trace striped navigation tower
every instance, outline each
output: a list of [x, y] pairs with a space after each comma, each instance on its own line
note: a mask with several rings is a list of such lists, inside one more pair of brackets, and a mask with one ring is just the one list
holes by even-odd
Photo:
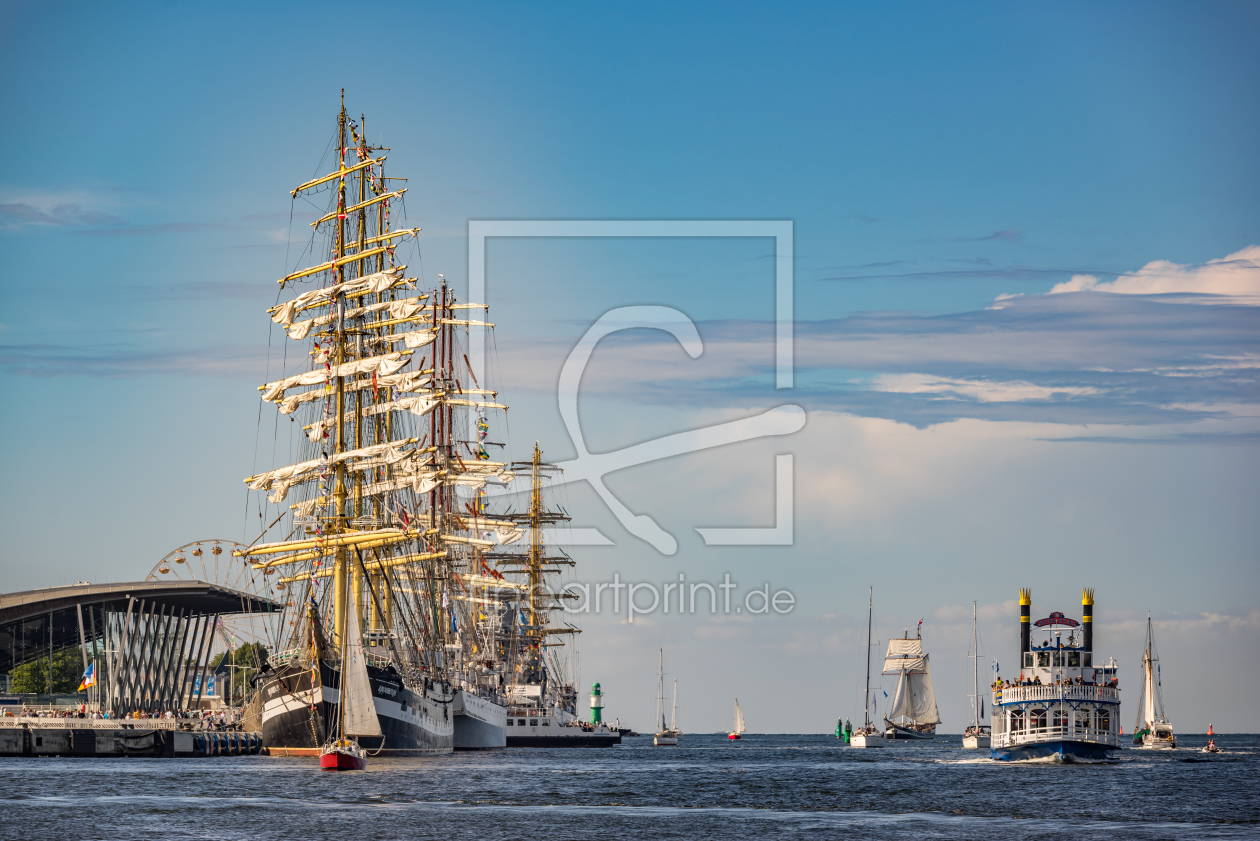
[[603, 707], [602, 694], [600, 684], [597, 682], [593, 685], [590, 697], [591, 723], [598, 724], [602, 722], [602, 711]]

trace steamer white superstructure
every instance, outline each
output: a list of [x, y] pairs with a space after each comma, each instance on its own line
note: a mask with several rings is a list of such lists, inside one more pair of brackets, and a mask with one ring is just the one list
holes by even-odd
[[[1031, 619], [1031, 591], [1020, 589], [1021, 625], [1019, 678], [1015, 682], [996, 680], [992, 688], [992, 716], [991, 757], [1000, 760], [1023, 760], [1049, 758], [1065, 761], [1076, 759], [1100, 759], [1119, 748], [1120, 693], [1114, 659], [1103, 666], [1094, 664], [1093, 613], [1093, 590], [1083, 590], [1081, 622], [1056, 612], [1034, 623]], [[1040, 631], [1038, 640], [1033, 638], [1033, 627]]]

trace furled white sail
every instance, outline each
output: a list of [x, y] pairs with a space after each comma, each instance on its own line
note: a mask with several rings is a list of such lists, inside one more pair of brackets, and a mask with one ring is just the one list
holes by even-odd
[[[411, 318], [426, 307], [422, 299], [413, 297], [395, 301], [388, 301], [345, 310], [344, 318], [356, 318], [374, 312], [388, 310], [390, 319]], [[289, 337], [296, 340], [305, 339], [314, 327], [329, 324], [333, 319], [333, 313], [326, 313], [319, 316], [294, 322], [286, 327]]]
[[404, 266], [400, 266], [325, 287], [310, 290], [278, 306], [272, 315], [273, 322], [287, 326], [293, 324], [296, 316], [303, 308], [329, 302], [337, 294], [349, 295], [355, 293], [377, 293], [386, 291], [403, 279]]
[[896, 674], [906, 670], [919, 671], [923, 669], [925, 661], [920, 638], [913, 639], [890, 639], [883, 672], [885, 674]]
[[347, 610], [348, 618], [346, 625], [346, 658], [342, 665], [342, 678], [343, 684], [342, 701], [343, 732], [345, 736], [373, 737], [382, 735], [374, 701], [374, 696], [367, 673], [366, 660], [357, 612], [353, 605]]
[[378, 376], [396, 374], [407, 364], [409, 351], [401, 351], [378, 356], [344, 362], [329, 369], [317, 368], [313, 370], [269, 383], [264, 386], [262, 399], [267, 402], [277, 402], [283, 398], [286, 389], [298, 385], [312, 385], [332, 378], [352, 376], [376, 372]]
[[504, 545], [512, 544], [524, 537], [525, 533], [524, 529], [512, 527], [513, 528], [500, 528], [495, 531], [497, 542]]
[[[362, 379], [345, 385], [344, 389], [347, 393], [371, 388], [375, 385], [376, 389], [393, 388], [400, 392], [417, 392], [429, 385], [432, 378], [417, 371], [412, 371], [377, 377], [375, 384], [370, 378]], [[291, 414], [299, 405], [323, 398], [328, 394], [323, 387], [286, 396], [279, 404], [279, 411], [283, 414]]]
[[[368, 407], [359, 414], [366, 417], [391, 411], [407, 411], [419, 416], [426, 415], [440, 404], [440, 399], [429, 395], [417, 395]], [[325, 431], [331, 438], [335, 431], [337, 420], [334, 416], [314, 422], [307, 431], [308, 439], [315, 443], [325, 437]]]
[[[318, 474], [322, 459], [314, 459], [293, 465], [279, 468], [257, 475], [248, 480], [250, 490], [271, 490], [269, 500], [274, 503], [282, 502], [293, 485], [309, 480]], [[329, 466], [352, 459], [371, 459], [386, 464], [392, 464], [413, 457], [414, 451], [402, 449], [407, 441], [393, 441], [330, 455], [328, 461]]]
[[[419, 495], [427, 494], [440, 483], [436, 470], [426, 473], [420, 472], [365, 485], [360, 492], [364, 498], [386, 493], [408, 490]], [[331, 499], [326, 497], [318, 497], [295, 504], [292, 508], [296, 516], [310, 516], [318, 505], [331, 503]], [[401, 518], [397, 518], [401, 524]]]
[[408, 349], [413, 349], [425, 346], [434, 341], [437, 335], [437, 331], [429, 330], [424, 330], [413, 330], [398, 334], [398, 336], [391, 341], [397, 341], [399, 337], [404, 341], [405, 345]]

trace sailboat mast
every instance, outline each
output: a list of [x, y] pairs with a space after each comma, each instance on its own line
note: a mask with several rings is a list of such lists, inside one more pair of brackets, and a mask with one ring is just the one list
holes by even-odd
[[663, 687], [663, 649], [659, 649], [658, 679], [657, 714], [661, 722], [661, 729], [665, 730]]
[[866, 650], [866, 677], [865, 700], [865, 710], [864, 714], [865, 722], [865, 726], [869, 728], [870, 724], [870, 716], [869, 712], [870, 698], [869, 683], [870, 685], [870, 662], [871, 632], [873, 613], [873, 586], [871, 586], [868, 593], [868, 636]]
[[978, 679], [978, 640], [977, 617], [977, 603], [973, 600], [973, 650], [974, 660], [973, 664], [974, 680], [974, 692], [973, 701], [974, 723], [978, 731], [980, 723], [980, 701]]
[[677, 710], [677, 679], [674, 680], [673, 697], [671, 717], [670, 728], [672, 730], [677, 730], [677, 724], [676, 716]]
[[1150, 615], [1148, 611], [1148, 631], [1144, 659], [1145, 681], [1143, 702], [1144, 706], [1145, 726], [1155, 721], [1157, 716], [1154, 701], [1155, 693], [1152, 642], [1152, 625]]

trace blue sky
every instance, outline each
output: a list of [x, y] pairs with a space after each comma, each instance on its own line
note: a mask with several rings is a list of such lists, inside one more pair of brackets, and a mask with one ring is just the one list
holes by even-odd
[[[590, 579], [764, 578], [800, 596], [792, 616], [740, 621], [658, 616], [631, 626], [606, 617], [583, 617], [583, 677], [604, 683], [612, 713], [638, 725], [651, 712], [655, 648], [664, 645], [685, 693], [684, 727], [716, 730], [739, 693], [754, 730], [822, 730], [854, 709], [866, 585], [885, 633], [926, 617], [946, 729], [961, 729], [968, 607], [979, 600], [987, 648], [999, 655], [1014, 644], [1007, 617], [1016, 588], [1032, 585], [1038, 604], [1072, 614], [1081, 585], [1098, 587], [1101, 636], [1133, 676], [1145, 610], [1156, 612], [1174, 720], [1243, 724], [1244, 701], [1260, 689], [1256, 503], [1260, 302], [1260, 104], [1255, 4], [690, 5], [372, 6], [301, 4], [62, 6], [6, 4], [0, 77], [12, 122], [0, 142], [0, 380], [6, 472], [0, 590], [142, 576], [166, 550], [200, 536], [254, 537], [256, 518], [239, 480], [287, 452], [267, 406], [260, 419], [254, 388], [275, 367], [280, 342], [260, 310], [276, 301], [275, 279], [300, 262], [314, 210], [286, 193], [325, 167], [339, 90], [389, 152], [390, 174], [409, 177], [405, 217], [425, 229], [409, 261], [424, 281], [465, 283], [469, 219], [792, 219], [795, 239], [796, 389], [772, 389], [773, 261], [770, 240], [492, 240], [486, 260], [499, 385], [512, 408], [503, 430], [518, 458], [537, 440], [557, 460], [574, 454], [556, 409], [555, 380], [572, 343], [607, 309], [638, 303], [674, 306], [696, 321], [707, 351], [692, 361], [665, 335], [643, 331], [606, 339], [583, 379], [582, 419], [589, 447], [604, 451], [793, 402], [809, 412], [802, 433], [623, 470], [607, 481], [634, 511], [650, 513], [679, 538], [679, 554], [664, 557], [626, 533], [586, 486], [565, 489], [566, 507], [617, 545], [574, 551]], [[774, 453], [796, 453], [796, 544], [790, 548], [721, 550], [702, 545], [695, 526], [771, 523]], [[773, 685], [788, 679], [818, 700], [795, 723], [775, 719]], [[1207, 711], [1192, 689], [1223, 670], [1235, 684]]]

